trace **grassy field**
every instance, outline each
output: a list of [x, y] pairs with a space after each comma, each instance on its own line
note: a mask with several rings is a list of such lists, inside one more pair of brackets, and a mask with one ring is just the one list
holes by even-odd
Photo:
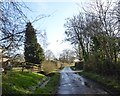
[[5, 75], [2, 76], [2, 94], [6, 95], [11, 94], [31, 94], [32, 92], [32, 90], [30, 88], [33, 86], [37, 85], [44, 76], [44, 75], [36, 73], [26, 71], [22, 73], [23, 72], [17, 71], [11, 71], [9, 72]]

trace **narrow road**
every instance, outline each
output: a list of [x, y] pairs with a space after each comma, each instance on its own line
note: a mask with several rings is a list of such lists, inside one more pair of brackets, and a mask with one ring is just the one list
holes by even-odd
[[61, 75], [60, 79], [60, 83], [57, 93], [58, 96], [62, 94], [77, 94], [77, 96], [79, 96], [81, 94], [92, 94], [92, 95], [93, 96], [93, 94], [109, 94], [107, 92], [102, 89], [95, 83], [91, 81], [86, 79], [79, 75], [69, 67], [68, 66], [66, 67], [60, 71]]

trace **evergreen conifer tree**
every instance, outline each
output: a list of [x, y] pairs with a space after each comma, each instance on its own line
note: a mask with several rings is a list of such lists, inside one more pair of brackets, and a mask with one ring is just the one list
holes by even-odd
[[37, 43], [36, 32], [31, 23], [32, 22], [28, 22], [26, 26], [25, 32], [25, 36], [24, 49], [25, 60], [26, 62], [38, 64], [41, 63], [44, 58], [44, 55], [43, 50], [40, 45], [41, 44]]

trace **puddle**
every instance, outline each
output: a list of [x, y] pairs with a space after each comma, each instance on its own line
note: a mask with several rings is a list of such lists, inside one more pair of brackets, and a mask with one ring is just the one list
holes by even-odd
[[89, 87], [90, 88], [91, 88], [90, 84], [86, 82], [84, 82], [85, 86]]
[[92, 86], [90, 86], [90, 84], [86, 82], [82, 81], [81, 84], [89, 88], [92, 88]]
[[86, 84], [82, 81], [81, 84], [84, 85]]

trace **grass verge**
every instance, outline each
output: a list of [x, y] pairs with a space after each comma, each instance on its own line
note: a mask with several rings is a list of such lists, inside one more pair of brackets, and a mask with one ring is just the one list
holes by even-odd
[[110, 90], [108, 91], [112, 93], [110, 94], [120, 94], [120, 81], [115, 78], [117, 77], [111, 76], [103, 76], [96, 73], [90, 72], [82, 72], [81, 74], [86, 77], [90, 79], [95, 81], [104, 86], [108, 89]]
[[25, 72], [15, 71], [11, 71], [9, 72], [5, 75], [2, 76], [2, 94], [6, 96], [9, 95], [13, 94], [12, 95], [12, 96], [16, 94], [31, 94], [32, 92], [33, 91], [29, 88], [32, 86], [34, 86], [38, 84], [38, 82], [40, 82], [44, 76], [44, 75], [32, 72], [24, 71]]
[[36, 94], [55, 94], [57, 87], [58, 87], [60, 74], [58, 73], [54, 73], [56, 74], [52, 75], [49, 81], [45, 86], [41, 88], [37, 88], [35, 91]]
[[[86, 72], [84, 71], [79, 74], [82, 75], [87, 78], [92, 80], [104, 86], [108, 89], [109, 89], [110, 92], [111, 90], [111, 94], [120, 94], [120, 81], [115, 78], [117, 77], [113, 76], [104, 76], [96, 73], [90, 72]], [[79, 69], [73, 66], [71, 68], [74, 70], [79, 70]]]
[[74, 70], [80, 70], [80, 69], [74, 66], [71, 66], [71, 69]]

